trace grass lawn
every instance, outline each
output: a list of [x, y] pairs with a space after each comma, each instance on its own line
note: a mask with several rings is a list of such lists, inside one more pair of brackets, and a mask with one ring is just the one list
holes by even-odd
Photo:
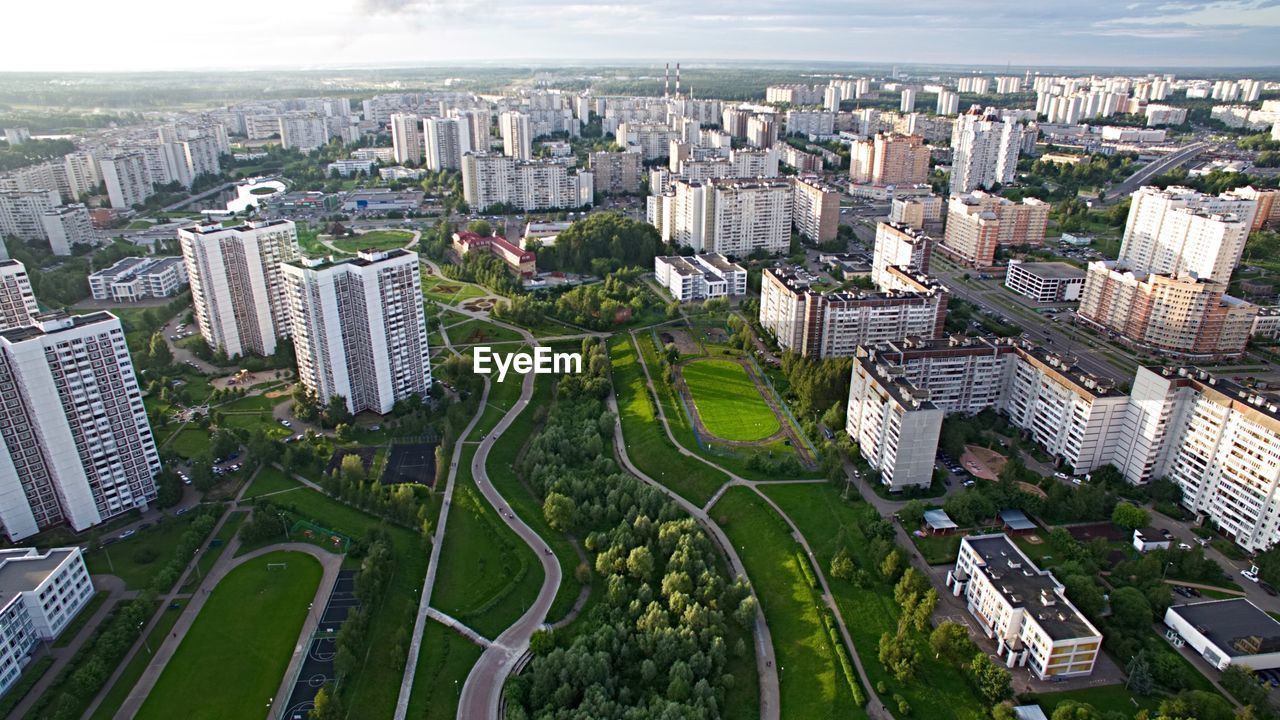
[[87, 622], [108, 598], [110, 593], [100, 591], [96, 593], [84, 607], [65, 627], [52, 644], [56, 648], [64, 647], [73, 641]]
[[[255, 559], [231, 571], [214, 590], [136, 716], [140, 720], [178, 717], [216, 720], [261, 719], [263, 709], [279, 685], [322, 575], [320, 562], [302, 553], [276, 552]], [[288, 562], [285, 569], [268, 571], [268, 564]]]
[[823, 623], [816, 594], [806, 578], [797, 557], [801, 547], [790, 537], [789, 529], [764, 501], [747, 488], [736, 487], [728, 490], [711, 511], [738, 549], [760, 600], [771, 632], [779, 669], [781, 716], [810, 719], [867, 717], [865, 713], [855, 702]]
[[279, 469], [269, 466], [264, 466], [260, 470], [244, 494], [243, 499], [247, 500], [272, 493], [278, 493], [283, 491], [294, 490], [304, 487], [301, 483], [287, 476]]
[[174, 549], [195, 518], [195, 513], [189, 513], [179, 517], [167, 517], [151, 528], [139, 531], [129, 538], [85, 553], [85, 561], [90, 574], [113, 574], [123, 579], [129, 589], [143, 589], [149, 586], [153, 578], [170, 560]]
[[715, 359], [690, 361], [681, 370], [703, 423], [712, 434], [723, 439], [737, 441], [750, 441], [759, 440], [777, 433], [781, 428], [776, 416], [760, 396], [759, 392], [743, 367], [737, 362]]
[[912, 536], [912, 541], [920, 552], [926, 562], [931, 565], [947, 564], [954, 563], [957, 557], [962, 534], [956, 534], [945, 536], [928, 536], [922, 537]]
[[463, 450], [441, 553], [438, 579], [432, 598], [432, 605], [460, 620], [487, 638], [494, 639], [522, 614], [536, 598], [543, 579], [541, 566], [534, 552], [509, 529], [475, 487], [470, 471], [475, 446], [469, 445]]
[[413, 239], [413, 233], [405, 230], [387, 229], [389, 230], [375, 230], [344, 238], [331, 241], [331, 244], [343, 251], [351, 253], [366, 249], [383, 250], [391, 250], [403, 247]]
[[640, 470], [680, 495], [701, 505], [706, 503], [729, 477], [693, 458], [680, 454], [668, 439], [657, 418], [654, 402], [645, 384], [643, 371], [638, 363], [635, 348], [627, 334], [619, 334], [610, 339], [609, 346], [612, 368], [612, 378], [617, 397], [621, 422], [629, 456]]
[[[894, 693], [902, 695], [912, 706], [912, 717], [975, 720], [988, 718], [984, 700], [978, 697], [966, 677], [952, 666], [935, 660], [924, 636], [915, 635], [921, 660], [914, 678], [904, 683], [896, 681], [879, 662], [877, 647], [882, 632], [895, 632], [900, 608], [893, 595], [893, 587], [881, 580], [878, 569], [870, 567], [867, 538], [861, 533], [860, 524], [878, 515], [868, 504], [859, 501], [856, 505], [842, 500], [840, 489], [828, 484], [817, 485], [773, 485], [763, 489], [793, 520], [809, 542], [821, 567], [829, 568], [831, 559], [842, 543], [847, 547], [857, 567], [867, 569], [876, 578], [865, 589], [827, 575], [831, 590], [872, 683], [884, 682], [890, 691], [880, 697], [891, 706]], [[751, 576], [758, 589], [762, 579], [752, 572]], [[719, 517], [718, 504], [712, 517]]]
[[196, 457], [209, 450], [211, 443], [209, 432], [195, 427], [188, 426], [175, 434], [170, 441], [167, 448], [182, 457], [188, 459]]
[[434, 620], [429, 619], [424, 630], [420, 654], [417, 663], [407, 716], [416, 720], [451, 720], [456, 716], [461, 688], [470, 670], [482, 653], [482, 648]]
[[151, 660], [152, 656], [147, 650], [148, 645], [153, 652], [163, 641], [181, 615], [181, 609], [170, 609], [166, 605], [159, 620], [147, 638], [147, 644], [131, 659], [116, 682], [104, 697], [103, 701], [91, 717], [91, 720], [110, 720], [126, 699]]
[[1159, 697], [1136, 697], [1121, 685], [1112, 685], [1100, 687], [1035, 695], [1032, 701], [1041, 705], [1047, 716], [1051, 716], [1059, 704], [1068, 701], [1084, 702], [1094, 706], [1098, 711], [1105, 712], [1113, 711], [1122, 713], [1124, 717], [1131, 717], [1141, 709], [1149, 710], [1154, 714], [1160, 701]]
[[55, 662], [54, 657], [46, 655], [28, 665], [14, 684], [0, 698], [0, 717], [7, 717], [12, 711], [26, 696]]
[[446, 322], [446, 330], [452, 343], [456, 345], [477, 344], [484, 344], [492, 342], [518, 342], [523, 339], [519, 334], [509, 329], [478, 319], [471, 319], [455, 324]]
[[223, 413], [257, 412], [273, 410], [275, 406], [287, 400], [287, 397], [268, 397], [264, 394], [248, 395], [216, 406], [216, 410]]

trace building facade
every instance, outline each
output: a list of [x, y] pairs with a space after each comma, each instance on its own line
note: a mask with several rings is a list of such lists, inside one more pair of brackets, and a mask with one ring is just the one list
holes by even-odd
[[952, 196], [948, 204], [946, 228], [943, 239], [942, 249], [954, 259], [972, 267], [988, 267], [994, 264], [996, 249], [1001, 246], [1038, 246], [1043, 244], [1051, 206], [1035, 198], [1026, 198], [1019, 203], [980, 191]]
[[793, 182], [792, 204], [793, 210], [792, 214], [795, 227], [802, 236], [813, 242], [821, 244], [836, 239], [838, 232], [841, 194], [839, 190], [822, 182], [818, 177], [798, 177]]
[[1227, 284], [1240, 258], [1258, 208], [1258, 199], [1243, 193], [1224, 193], [1218, 196], [1211, 196], [1184, 187], [1172, 186], [1163, 190], [1148, 185], [1134, 192], [1117, 263], [1135, 273], [1179, 274], [1192, 273], [1199, 278]]
[[109, 267], [91, 274], [88, 280], [93, 299], [121, 302], [132, 302], [151, 297], [171, 297], [187, 286], [186, 264], [182, 256], [156, 258], [138, 257], [123, 258]]
[[678, 302], [698, 301], [720, 297], [744, 296], [747, 291], [747, 271], [739, 265], [731, 262], [724, 256], [716, 253], [709, 253], [689, 256], [660, 256], [655, 258], [655, 276], [660, 285], [668, 289]]
[[462, 159], [462, 179], [464, 198], [469, 206], [482, 212], [493, 205], [503, 204], [525, 211], [578, 208], [592, 203], [595, 183], [593, 174], [584, 170], [572, 175], [565, 165], [552, 161], [520, 161], [504, 155], [467, 153]]
[[25, 266], [17, 260], [5, 259], [0, 261], [0, 330], [23, 326], [31, 324], [39, 311]]
[[360, 252], [357, 257], [336, 262], [296, 260], [282, 264], [300, 380], [322, 405], [338, 395], [345, 399], [349, 412], [389, 413], [396, 402], [415, 395], [425, 396], [431, 385], [431, 369], [417, 253], [402, 250], [384, 252]]
[[955, 567], [947, 575], [946, 588], [965, 601], [967, 608], [985, 634], [996, 642], [996, 653], [1008, 668], [1026, 667], [1041, 680], [1091, 675], [1101, 649], [1103, 636], [1066, 597], [1065, 589], [1049, 571], [1039, 570], [1005, 534], [966, 537], [962, 539]]
[[76, 532], [136, 508], [144, 509], [157, 493], [154, 477], [161, 464], [119, 319], [103, 311], [81, 316], [41, 316], [33, 325], [0, 331], [0, 440], [0, 522], [11, 541], [66, 522]]
[[42, 553], [33, 548], [14, 548], [0, 551], [0, 694], [6, 692], [17, 680], [41, 641], [53, 641], [92, 599], [95, 591], [79, 547], [49, 549]]
[[929, 161], [930, 151], [923, 137], [916, 135], [904, 135], [896, 133], [878, 133], [872, 138], [853, 142], [850, 148], [850, 182], [857, 184], [869, 184], [881, 186], [915, 185], [927, 182], [929, 174]]
[[933, 244], [932, 238], [920, 231], [904, 225], [881, 222], [877, 224], [873, 256], [871, 280], [878, 287], [884, 287], [891, 281], [888, 275], [888, 268], [893, 267], [904, 269], [911, 274], [928, 275]]
[[1072, 265], [1060, 262], [1024, 262], [1010, 259], [1004, 284], [1012, 290], [1038, 303], [1057, 303], [1079, 301], [1084, 284], [1086, 272]]
[[249, 353], [267, 356], [274, 354], [278, 338], [289, 336], [290, 315], [280, 265], [300, 257], [296, 228], [292, 221], [274, 220], [231, 227], [204, 225], [180, 229], [178, 233], [193, 301], [195, 318], [202, 335], [211, 348], [222, 351], [230, 358]]
[[1006, 184], [1014, 179], [1022, 141], [1022, 129], [1014, 120], [1003, 120], [995, 113], [975, 110], [958, 116], [953, 127], [951, 143], [953, 154], [952, 172], [950, 187], [952, 193], [966, 193], [980, 188], [989, 190], [998, 184]]

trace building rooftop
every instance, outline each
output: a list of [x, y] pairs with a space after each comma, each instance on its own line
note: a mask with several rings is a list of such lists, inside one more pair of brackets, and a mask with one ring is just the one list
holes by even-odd
[[89, 314], [69, 316], [64, 313], [57, 312], [36, 316], [35, 324], [7, 329], [0, 332], [0, 339], [9, 343], [14, 344], [57, 333], [65, 330], [83, 327], [97, 323], [117, 320], [115, 316], [105, 311], [96, 311]]
[[926, 411], [939, 409], [930, 401], [928, 391], [917, 387], [905, 378], [900, 367], [894, 366], [875, 357], [870, 353], [865, 352], [864, 348], [859, 348], [855, 361], [861, 365], [866, 373], [875, 379], [879, 385], [899, 406], [914, 411]]
[[1192, 626], [1214, 645], [1231, 657], [1265, 653], [1280, 652], [1280, 622], [1243, 597], [1171, 606], [1168, 611], [1175, 613]]
[[671, 270], [682, 276], [690, 276], [702, 274], [702, 270], [696, 267], [692, 264], [683, 256], [663, 256], [656, 259], [661, 260], [671, 266]]
[[705, 253], [697, 256], [700, 262], [709, 265], [722, 273], [737, 272], [746, 272], [746, 270], [739, 265], [730, 261], [724, 256], [718, 253]]
[[948, 515], [945, 510], [937, 509], [924, 511], [924, 523], [934, 530], [956, 529], [958, 526]]
[[15, 549], [0, 555], [0, 607], [6, 605], [13, 596], [21, 592], [34, 590], [71, 555], [76, 552], [75, 548], [50, 549], [45, 554], [40, 554], [34, 549]]
[[1158, 366], [1142, 366], [1147, 370], [1166, 378], [1175, 378], [1179, 384], [1193, 387], [1201, 392], [1217, 394], [1235, 410], [1255, 413], [1268, 419], [1270, 425], [1280, 430], [1280, 397], [1243, 384], [1227, 378], [1213, 375], [1204, 370], [1194, 367], [1173, 368]]
[[963, 539], [981, 558], [983, 566], [974, 570], [984, 573], [1009, 604], [1024, 609], [1027, 618], [1037, 623], [1051, 639], [1058, 640], [1102, 635], [1058, 591], [1061, 587], [1051, 573], [1039, 570], [1004, 534], [979, 536], [969, 536]]
[[1016, 263], [1010, 262], [1010, 268], [1017, 266], [1024, 271], [1042, 278], [1053, 279], [1084, 279], [1086, 275], [1085, 270], [1065, 262], [1028, 262]]
[[132, 274], [141, 267], [150, 264], [151, 260], [145, 257], [127, 257], [121, 259], [109, 267], [93, 273], [90, 277], [97, 277], [110, 279]]
[[1000, 511], [999, 516], [1002, 523], [1010, 529], [1016, 531], [1033, 530], [1037, 527], [1026, 515], [1022, 510], [1016, 509], [1008, 509]]

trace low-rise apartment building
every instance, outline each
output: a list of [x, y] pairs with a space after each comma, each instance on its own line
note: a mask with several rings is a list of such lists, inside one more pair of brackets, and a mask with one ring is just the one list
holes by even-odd
[[97, 300], [107, 300], [119, 302], [132, 302], [151, 297], [171, 297], [188, 285], [184, 257], [175, 256], [158, 258], [136, 257], [124, 258], [109, 267], [91, 274], [88, 279], [92, 297]]
[[1067, 263], [1059, 262], [1024, 262], [1010, 259], [1004, 285], [1010, 289], [1038, 303], [1056, 303], [1076, 301], [1080, 299], [1086, 276], [1085, 271]]
[[17, 680], [41, 641], [52, 641], [66, 628], [68, 624], [88, 603], [95, 592], [79, 547], [49, 549], [42, 553], [33, 548], [17, 548], [0, 550], [0, 694], [5, 693]]

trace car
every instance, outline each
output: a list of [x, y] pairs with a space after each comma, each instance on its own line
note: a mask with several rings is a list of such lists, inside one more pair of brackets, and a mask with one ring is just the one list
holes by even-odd
[[1208, 538], [1198, 537], [1195, 540], [1196, 543], [1202, 547], [1209, 547], [1210, 541]]
[[180, 516], [186, 513], [189, 509], [190, 508], [180, 508], [175, 511], [175, 516]]
[[1279, 594], [1275, 588], [1268, 583], [1264, 581], [1260, 581], [1259, 584], [1260, 588], [1265, 592], [1270, 595], [1275, 596]]
[[119, 540], [123, 540], [128, 538], [132, 536], [137, 532], [133, 529], [129, 529], [121, 533], [118, 537]]
[[1064, 480], [1068, 479], [1068, 475], [1064, 472], [1058, 471], [1053, 474], [1053, 478], [1054, 477], [1058, 479]]
[[976, 483], [972, 480], [968, 480], [964, 481], [963, 486], [967, 488], [969, 487], [973, 487]]
[[1246, 569], [1241, 571], [1241, 575], [1252, 582], [1256, 583], [1260, 582], [1257, 574], [1250, 569]]
[[1179, 550], [1190, 550], [1192, 546], [1184, 542], [1179, 542], [1177, 546]]
[[289, 420], [283, 419], [281, 421], [280, 419], [280, 424], [285, 427], [288, 428], [292, 426], [292, 424]]

